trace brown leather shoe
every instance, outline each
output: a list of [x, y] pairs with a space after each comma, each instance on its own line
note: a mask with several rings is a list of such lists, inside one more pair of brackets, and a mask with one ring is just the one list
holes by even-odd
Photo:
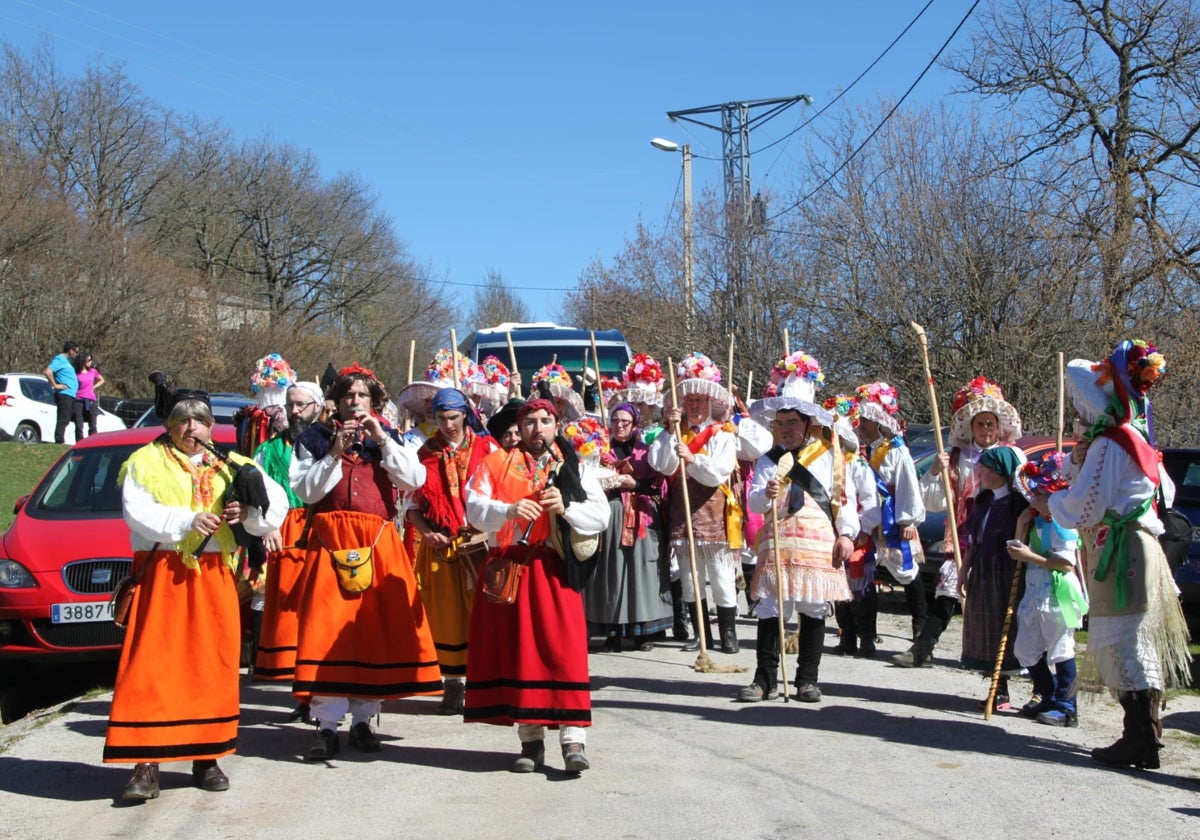
[[135, 765], [133, 776], [123, 791], [122, 799], [130, 801], [142, 801], [159, 797], [160, 792], [159, 783], [159, 769], [158, 764], [148, 763], [139, 763]]
[[567, 772], [576, 773], [580, 773], [590, 768], [590, 762], [586, 756], [584, 744], [576, 742], [570, 742], [562, 745], [562, 752], [564, 760], [564, 767]]
[[193, 762], [192, 775], [194, 784], [205, 791], [216, 792], [229, 790], [229, 779], [221, 770], [215, 760], [198, 760]]

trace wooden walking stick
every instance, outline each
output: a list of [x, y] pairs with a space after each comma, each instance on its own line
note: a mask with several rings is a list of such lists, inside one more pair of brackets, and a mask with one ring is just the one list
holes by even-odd
[[410, 345], [408, 359], [408, 371], [407, 384], [412, 384], [413, 380], [414, 370], [415, 339], [410, 339]]
[[[706, 639], [708, 616], [701, 614], [703, 600], [700, 596], [700, 591], [690, 499], [687, 484], [686, 464], [680, 458], [677, 485], [682, 492], [690, 569], [692, 577], [696, 622], [700, 652], [693, 666], [695, 671], [704, 673], [715, 672], [733, 673], [745, 671], [745, 667], [735, 666], [718, 666], [710, 658], [707, 651]], [[672, 407], [679, 407], [675, 375], [675, 367], [672, 359], [668, 356], [668, 368], [672, 402]], [[672, 429], [672, 434], [676, 443], [682, 442], [680, 423], [674, 422]]]
[[[922, 351], [924, 371], [928, 386], [935, 440], [939, 459], [946, 454], [941, 431], [941, 424], [935, 385], [931, 372], [928, 353], [926, 333], [922, 326], [914, 322], [909, 322], [917, 335]], [[962, 568], [962, 560], [958, 534], [957, 514], [954, 501], [954, 490], [949, 469], [943, 469], [941, 474], [944, 492], [946, 498], [947, 522], [950, 534], [954, 559], [957, 572], [961, 576]]]
[[785, 358], [790, 355], [790, 346], [789, 333], [787, 328], [784, 328], [783, 333], [784, 355]]
[[510, 367], [512, 371], [518, 371], [517, 359], [513, 342], [511, 336], [511, 332], [506, 332], [505, 335], [510, 358]]
[[[1013, 614], [1017, 604], [1022, 567], [1022, 561], [1017, 561], [1013, 576], [996, 658], [992, 672], [988, 696], [985, 703], [984, 714], [985, 720], [990, 720], [997, 694], [1004, 656], [1007, 648]], [[1028, 538], [1027, 530], [1022, 541], [1026, 542]]]
[[[786, 636], [786, 625], [784, 610], [782, 564], [780, 555], [777, 499], [772, 501], [772, 521], [773, 557], [776, 577], [777, 607], [780, 645], [779, 656], [784, 702], [789, 702], [789, 694], [784, 643]], [[781, 457], [777, 465], [776, 476], [780, 476], [780, 494], [786, 492], [790, 482], [789, 475], [794, 463], [794, 457], [791, 452], [786, 452]]]
[[1058, 354], [1058, 389], [1057, 420], [1056, 451], [1063, 452], [1065, 413], [1064, 361], [1064, 354], [1060, 351]]
[[594, 369], [596, 377], [597, 401], [599, 408], [599, 412], [602, 426], [607, 427], [607, 416], [603, 396], [603, 389], [601, 385], [601, 374], [597, 346], [594, 331], [590, 331], [590, 339], [592, 356], [594, 364]]
[[729, 342], [728, 351], [726, 372], [729, 379], [729, 389], [732, 395], [734, 392], [734, 347], [735, 337], [732, 331], [729, 336]]
[[450, 352], [452, 371], [452, 381], [454, 389], [460, 389], [460, 385], [457, 361], [458, 356], [456, 334], [455, 328], [450, 328], [451, 345]]

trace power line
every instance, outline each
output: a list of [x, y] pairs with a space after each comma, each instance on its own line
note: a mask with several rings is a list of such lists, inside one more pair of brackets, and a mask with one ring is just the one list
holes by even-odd
[[862, 142], [851, 152], [849, 156], [814, 189], [794, 203], [768, 218], [767, 222], [773, 220], [800, 207], [822, 189], [847, 167], [886, 124], [937, 61], [970, 17], [981, 0], [975, 0], [958, 24], [914, 81], [878, 124]]

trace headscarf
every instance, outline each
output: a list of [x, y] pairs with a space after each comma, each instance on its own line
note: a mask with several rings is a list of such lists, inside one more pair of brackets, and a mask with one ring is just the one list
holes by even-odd
[[299, 381], [290, 387], [302, 390], [316, 401], [319, 405], [324, 406], [325, 399], [324, 392], [319, 384], [315, 382], [303, 381]]
[[544, 410], [558, 421], [559, 414], [552, 401], [544, 398], [539, 397], [528, 401], [520, 408], [517, 414], [517, 419], [518, 423], [522, 422], [529, 414], [539, 410]]
[[440, 389], [433, 397], [431, 409], [435, 419], [438, 412], [449, 411], [460, 411], [464, 413], [466, 425], [479, 434], [485, 433], [483, 425], [474, 409], [463, 392], [451, 387]]
[[1015, 449], [1008, 446], [996, 446], [982, 452], [978, 464], [989, 469], [1010, 480], [1020, 465], [1020, 459]]

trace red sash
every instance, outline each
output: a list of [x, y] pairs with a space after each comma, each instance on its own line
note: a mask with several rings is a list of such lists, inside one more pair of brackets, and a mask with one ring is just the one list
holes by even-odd
[[1143, 473], [1157, 486], [1160, 480], [1159, 467], [1161, 460], [1161, 453], [1152, 447], [1146, 439], [1129, 424], [1123, 424], [1107, 428], [1101, 436], [1110, 438], [1114, 441], [1136, 462]]

